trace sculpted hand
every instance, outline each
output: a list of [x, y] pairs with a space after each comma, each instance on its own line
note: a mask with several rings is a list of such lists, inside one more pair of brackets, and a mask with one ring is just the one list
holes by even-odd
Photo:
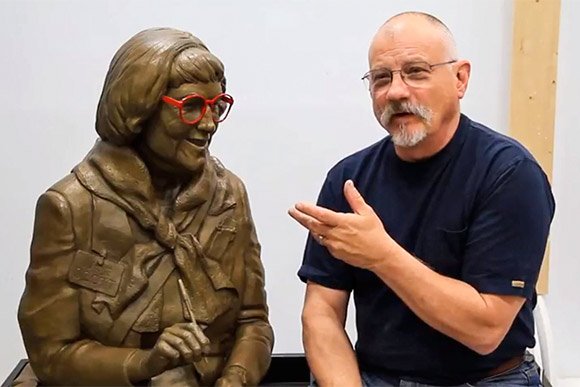
[[155, 345], [144, 362], [143, 367], [149, 371], [153, 376], [161, 373], [166, 370], [173, 368], [179, 365], [190, 363], [201, 359], [203, 354], [209, 352], [209, 340], [198, 325], [190, 323], [179, 323], [165, 329], [158, 339]]
[[245, 373], [246, 371], [241, 367], [237, 366], [233, 366], [226, 369], [221, 377], [216, 381], [215, 387], [240, 387], [246, 385]]
[[365, 201], [354, 185], [349, 179], [344, 186], [344, 194], [354, 213], [338, 213], [322, 207], [307, 203], [299, 203], [289, 210], [289, 215], [310, 231], [315, 239], [326, 247], [334, 257], [354, 266], [371, 270], [388, 256], [393, 249], [398, 247], [397, 243], [387, 234], [381, 221], [372, 208]]

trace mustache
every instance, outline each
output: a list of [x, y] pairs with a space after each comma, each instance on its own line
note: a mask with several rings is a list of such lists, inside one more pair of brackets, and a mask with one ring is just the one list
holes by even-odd
[[429, 125], [433, 114], [432, 110], [423, 105], [418, 104], [414, 104], [408, 101], [392, 101], [386, 108], [381, 115], [381, 123], [385, 125], [389, 123], [392, 118], [395, 114], [407, 113], [415, 115]]

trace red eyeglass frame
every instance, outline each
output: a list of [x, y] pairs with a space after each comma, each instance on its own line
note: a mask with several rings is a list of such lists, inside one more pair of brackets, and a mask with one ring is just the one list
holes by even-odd
[[[214, 123], [218, 123], [222, 122], [226, 119], [229, 114], [234, 103], [234, 100], [232, 96], [226, 93], [220, 93], [211, 99], [207, 99], [200, 95], [196, 94], [189, 95], [179, 100], [173, 98], [168, 96], [162, 96], [163, 101], [178, 108], [180, 117], [183, 122], [187, 124], [194, 124], [202, 120], [206, 113], [208, 105], [214, 106], [212, 105], [220, 99], [220, 98], [225, 97], [226, 101], [230, 104], [230, 106], [224, 117], [220, 119], [216, 120], [212, 112], [212, 118]], [[200, 98], [204, 100], [204, 105], [201, 111], [200, 115], [197, 119], [190, 121], [185, 118], [183, 114], [183, 107], [185, 102], [192, 98]]]

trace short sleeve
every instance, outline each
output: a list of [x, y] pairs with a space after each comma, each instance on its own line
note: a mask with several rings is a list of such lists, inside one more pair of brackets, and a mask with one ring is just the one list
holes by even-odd
[[[312, 281], [326, 287], [341, 290], [352, 291], [354, 279], [353, 272], [353, 267], [333, 257], [329, 252], [327, 248], [316, 242], [309, 232], [304, 253], [302, 265], [298, 272], [298, 276], [303, 282]], [[326, 179], [321, 190], [317, 203], [320, 206], [336, 211], [344, 212], [349, 211], [345, 206], [346, 201], [338, 198], [342, 196], [342, 184], [333, 182], [329, 174]], [[335, 190], [338, 185], [338, 191]]]
[[480, 198], [469, 227], [462, 271], [462, 279], [476, 288], [479, 292], [506, 295], [516, 295], [531, 299], [534, 293], [547, 241], [550, 225], [554, 214], [555, 204], [547, 178], [537, 163], [531, 159], [526, 158], [514, 162], [502, 171]]

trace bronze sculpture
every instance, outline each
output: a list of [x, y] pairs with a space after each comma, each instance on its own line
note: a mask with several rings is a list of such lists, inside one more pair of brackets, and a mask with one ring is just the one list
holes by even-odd
[[122, 46], [111, 61], [97, 111], [96, 130], [101, 138], [74, 171], [49, 189], [38, 200], [26, 287], [19, 309], [19, 320], [31, 367], [41, 384], [110, 385], [149, 383], [153, 385], [256, 385], [269, 366], [274, 334], [269, 324], [260, 251], [243, 183], [209, 154], [208, 147], [219, 123], [225, 119], [234, 100], [225, 91], [224, 65], [194, 35], [173, 29], [151, 29], [140, 32]]

